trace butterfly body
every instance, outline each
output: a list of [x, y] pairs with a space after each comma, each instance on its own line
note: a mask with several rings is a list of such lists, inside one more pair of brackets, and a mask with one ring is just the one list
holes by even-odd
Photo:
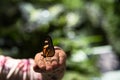
[[42, 56], [46, 57], [50, 57], [54, 56], [55, 52], [54, 48], [51, 37], [49, 36], [47, 36], [44, 41], [43, 52]]

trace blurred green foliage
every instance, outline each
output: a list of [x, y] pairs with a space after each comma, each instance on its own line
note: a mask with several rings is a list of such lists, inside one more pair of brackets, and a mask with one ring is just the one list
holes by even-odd
[[[45, 35], [49, 34], [52, 37], [54, 45], [56, 45], [62, 47], [65, 51], [68, 57], [67, 60], [67, 68], [68, 72], [66, 72], [65, 78], [62, 80], [89, 80], [91, 76], [93, 77], [99, 75], [99, 71], [96, 65], [97, 57], [95, 56], [88, 58], [88, 55], [92, 54], [92, 48], [96, 46], [111, 45], [112, 45], [115, 51], [119, 54], [120, 52], [120, 37], [119, 39], [120, 33], [119, 29], [120, 23], [119, 24], [120, 18], [120, 8], [119, 1], [117, 0], [70, 0], [18, 0], [1, 0], [0, 3], [1, 7], [0, 8], [0, 54], [6, 55], [9, 56], [16, 58], [33, 58], [36, 53], [40, 51], [42, 51], [42, 43]], [[83, 55], [81, 59], [76, 57], [75, 55], [79, 55], [79, 56]], [[69, 72], [71, 71], [76, 71], [74, 72]], [[75, 57], [76, 59], [73, 58]], [[67, 77], [70, 76], [72, 77]], [[85, 77], [88, 76], [87, 78]]]

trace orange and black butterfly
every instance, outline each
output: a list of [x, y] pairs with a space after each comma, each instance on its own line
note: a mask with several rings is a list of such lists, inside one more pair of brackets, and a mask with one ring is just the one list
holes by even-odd
[[45, 37], [43, 48], [43, 52], [42, 56], [46, 57], [50, 57], [54, 56], [55, 52], [55, 51], [52, 40], [50, 36], [46, 36], [48, 37]]

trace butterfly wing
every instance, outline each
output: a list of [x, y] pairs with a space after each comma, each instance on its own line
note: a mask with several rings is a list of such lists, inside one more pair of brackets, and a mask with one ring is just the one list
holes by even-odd
[[43, 56], [46, 57], [50, 57], [54, 56], [55, 52], [52, 40], [50, 36], [47, 36], [44, 41], [43, 52]]

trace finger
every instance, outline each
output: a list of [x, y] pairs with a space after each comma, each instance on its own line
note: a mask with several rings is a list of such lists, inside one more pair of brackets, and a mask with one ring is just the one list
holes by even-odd
[[51, 58], [51, 64], [53, 68], [56, 68], [57, 67], [59, 62], [59, 58], [58, 53], [54, 53], [56, 54], [52, 57]]
[[41, 53], [36, 54], [35, 58], [35, 62], [39, 68], [44, 69], [45, 69], [45, 65], [44, 58], [45, 57], [41, 56], [42, 51]]
[[55, 46], [54, 48], [55, 48], [56, 53], [59, 53], [59, 65], [65, 64], [66, 60], [66, 53], [59, 47]]
[[66, 55], [64, 51], [62, 50], [60, 50], [59, 53], [59, 63], [60, 65], [65, 64], [66, 60]]
[[52, 57], [46, 57], [45, 59], [46, 71], [51, 71], [52, 70], [51, 59], [50, 58]]
[[34, 60], [36, 64], [38, 63], [39, 59], [42, 59], [42, 55], [41, 57], [42, 52], [38, 53], [35, 55], [35, 56]]

